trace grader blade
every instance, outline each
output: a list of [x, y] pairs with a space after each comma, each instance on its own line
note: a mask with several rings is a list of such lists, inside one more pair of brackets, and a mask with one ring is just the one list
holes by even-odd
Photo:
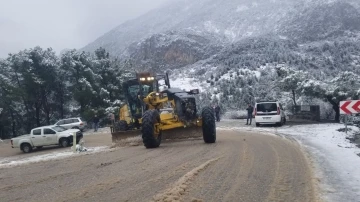
[[162, 139], [165, 140], [187, 139], [194, 138], [201, 138], [202, 136], [202, 129], [203, 128], [194, 126], [192, 127], [180, 128], [176, 128], [162, 131]]
[[112, 137], [112, 143], [117, 144], [121, 142], [123, 142], [123, 140], [127, 139], [132, 137], [141, 136], [141, 131], [140, 129], [138, 130], [121, 131], [116, 131], [115, 133], [115, 131], [111, 133]]

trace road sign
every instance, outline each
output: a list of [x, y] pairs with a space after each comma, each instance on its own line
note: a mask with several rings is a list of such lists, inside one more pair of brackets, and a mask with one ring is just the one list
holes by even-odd
[[340, 114], [348, 114], [346, 115], [355, 114], [360, 114], [360, 100], [347, 100], [349, 101], [344, 101], [340, 102]]

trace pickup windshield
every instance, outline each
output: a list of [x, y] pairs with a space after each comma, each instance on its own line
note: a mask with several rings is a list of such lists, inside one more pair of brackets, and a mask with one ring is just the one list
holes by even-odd
[[55, 126], [51, 128], [57, 132], [62, 132], [66, 130], [67, 130], [67, 129], [61, 126]]

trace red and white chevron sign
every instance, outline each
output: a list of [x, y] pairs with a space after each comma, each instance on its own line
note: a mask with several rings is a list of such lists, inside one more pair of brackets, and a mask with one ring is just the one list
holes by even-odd
[[360, 100], [347, 100], [349, 101], [344, 101], [340, 102], [340, 114], [359, 114], [360, 112]]

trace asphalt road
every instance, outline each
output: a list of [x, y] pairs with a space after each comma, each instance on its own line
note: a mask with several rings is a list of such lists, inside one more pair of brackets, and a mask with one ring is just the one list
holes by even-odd
[[0, 168], [0, 201], [123, 201], [218, 201], [280, 201], [305, 202], [318, 201], [315, 182], [312, 175], [311, 166], [302, 150], [296, 142], [279, 137], [246, 132], [228, 131], [219, 130], [216, 144], [206, 145], [201, 139], [189, 140], [182, 140], [163, 142], [159, 148], [152, 150], [148, 150], [141, 146], [118, 148], [96, 154], [82, 155], [65, 159], [36, 163], [9, 168]]

